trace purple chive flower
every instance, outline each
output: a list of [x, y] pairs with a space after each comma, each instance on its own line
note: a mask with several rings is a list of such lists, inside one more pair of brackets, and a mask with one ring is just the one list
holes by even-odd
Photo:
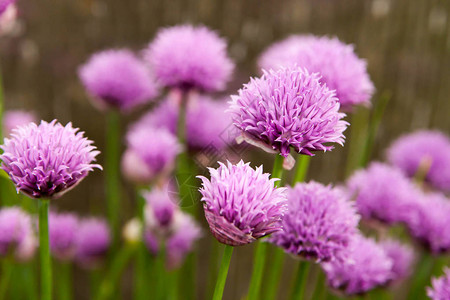
[[73, 214], [69, 213], [56, 213], [52, 212], [49, 216], [49, 230], [50, 248], [53, 256], [60, 260], [64, 261], [68, 261], [73, 259], [76, 253], [77, 242], [78, 220], [77, 216]]
[[240, 161], [237, 165], [220, 163], [219, 169], [209, 168], [211, 179], [209, 180], [202, 176], [198, 176], [202, 181], [201, 191], [206, 220], [209, 224], [212, 233], [219, 242], [229, 245], [236, 246], [247, 244], [272, 233], [281, 230], [281, 219], [286, 209], [287, 202], [286, 197], [286, 188], [274, 188], [274, 182], [280, 179], [275, 178], [269, 179], [270, 174], [263, 172], [262, 166], [254, 169], [247, 163]]
[[52, 199], [60, 197], [63, 193], [74, 187], [95, 168], [101, 169], [100, 165], [92, 163], [99, 151], [95, 151], [96, 147], [93, 146], [91, 141], [84, 137], [84, 133], [80, 132], [69, 123], [65, 127], [55, 120], [49, 123], [42, 121], [39, 126], [33, 123], [14, 129], [11, 138], [6, 138], [1, 148], [4, 152], [0, 157], [2, 161], [2, 168], [10, 177], [15, 185], [17, 190], [33, 198], [48, 198]]
[[412, 236], [418, 240], [422, 245], [430, 251], [436, 254], [444, 253], [450, 251], [450, 200], [446, 198], [443, 194], [435, 193], [425, 194], [421, 200], [416, 202], [415, 211], [415, 217], [410, 219], [406, 224]]
[[176, 223], [176, 228], [171, 236], [168, 238], [167, 243], [168, 260], [167, 262], [169, 269], [175, 269], [179, 267], [183, 262], [185, 257], [192, 249], [193, 245], [201, 236], [201, 228], [190, 215], [183, 213], [178, 216]]
[[175, 165], [175, 160], [177, 156], [181, 151], [182, 147], [175, 136], [165, 128], [158, 128], [146, 126], [135, 126], [128, 132], [126, 137], [128, 149], [124, 154], [122, 161], [122, 169], [127, 177], [134, 182], [141, 183], [148, 183], [157, 177], [167, 175], [172, 171]]
[[439, 189], [445, 192], [450, 191], [450, 138], [442, 132], [427, 130], [423, 130], [405, 135], [397, 139], [389, 148], [387, 152], [387, 156], [390, 163], [402, 169], [408, 176], [413, 177], [418, 172], [420, 167], [425, 167], [428, 171], [425, 178], [426, 182]]
[[21, 261], [26, 261], [32, 257], [37, 247], [37, 240], [34, 234], [31, 217], [24, 211], [18, 207], [8, 207], [0, 209], [0, 257], [4, 257], [10, 254], [14, 254], [15, 258]]
[[79, 263], [83, 266], [89, 268], [95, 268], [102, 262], [105, 257], [110, 245], [110, 232], [107, 223], [103, 219], [91, 217], [80, 221], [77, 233], [77, 251], [76, 256]]
[[393, 262], [391, 271], [392, 273], [391, 281], [396, 281], [401, 280], [406, 278], [410, 275], [412, 271], [415, 258], [414, 250], [408, 245], [392, 239], [388, 239], [380, 242], [379, 244], [383, 249], [387, 255]]
[[[213, 147], [219, 150], [234, 142], [233, 133], [228, 129], [232, 123], [230, 115], [225, 112], [228, 106], [225, 101], [215, 100], [206, 96], [200, 95], [192, 99], [188, 104], [186, 120], [186, 128], [187, 142], [190, 150], [201, 150], [209, 147]], [[132, 126], [132, 128], [143, 127], [165, 127], [171, 132], [175, 134], [177, 126], [179, 104], [176, 103], [173, 98], [169, 97], [157, 107], [146, 114]]]
[[19, 110], [8, 110], [10, 111], [6, 111], [3, 117], [3, 125], [4, 135], [6, 136], [11, 134], [13, 129], [19, 126], [27, 125], [28, 124], [32, 122], [37, 122], [37, 119], [35, 113]]
[[355, 197], [357, 208], [363, 219], [379, 221], [388, 225], [401, 222], [407, 222], [414, 216], [416, 203], [421, 198], [421, 193], [419, 189], [398, 169], [382, 163], [374, 162], [367, 169], [356, 171], [347, 182], [348, 192]]
[[450, 299], [450, 269], [446, 267], [444, 270], [444, 275], [438, 278], [433, 278], [432, 281], [432, 287], [428, 287], [427, 290], [427, 295], [433, 300], [446, 300]]
[[273, 150], [280, 152], [284, 157], [288, 157], [291, 147], [298, 153], [312, 155], [311, 151], [326, 151], [334, 148], [326, 143], [337, 143], [343, 146], [344, 140], [343, 132], [349, 124], [341, 119], [346, 115], [339, 112], [339, 103], [333, 92], [324, 85], [319, 84], [319, 74], [309, 74], [306, 70], [298, 68], [283, 68], [277, 71], [265, 71], [263, 76], [252, 80], [240, 90], [238, 95], [233, 96], [230, 105], [230, 111], [233, 116], [234, 125], [243, 132], [243, 138], [250, 143], [263, 145], [268, 151]]
[[317, 72], [321, 74], [320, 82], [326, 84], [330, 89], [334, 89], [341, 105], [341, 109], [348, 111], [355, 105], [368, 105], [375, 89], [367, 72], [367, 64], [355, 54], [353, 45], [349, 45], [345, 44], [336, 38], [320, 37], [309, 35], [294, 35], [269, 47], [261, 56], [258, 63], [261, 68], [266, 69], [277, 69], [282, 66], [287, 67], [293, 65], [305, 68], [311, 72]]
[[287, 197], [288, 201], [288, 210], [281, 222], [283, 229], [273, 234], [268, 240], [278, 246], [283, 248], [288, 253], [308, 259], [320, 261], [328, 261], [336, 259], [340, 260], [345, 259], [348, 252], [348, 246], [354, 234], [358, 232], [357, 227], [359, 218], [353, 205], [339, 190], [314, 182], [308, 183], [298, 183], [293, 187], [288, 189]]
[[88, 62], [79, 69], [79, 76], [88, 93], [92, 96], [95, 102], [101, 109], [110, 108], [114, 108], [125, 111], [130, 110], [137, 106], [148, 102], [157, 96], [158, 92], [150, 71], [141, 60], [136, 57], [131, 51], [125, 50], [108, 50], [94, 54]]
[[227, 55], [227, 45], [225, 40], [221, 38], [213, 31], [203, 26], [182, 25], [162, 29], [157, 33], [156, 37], [145, 51], [145, 59], [149, 62], [161, 84], [165, 86], [170, 87], [185, 89], [195, 88], [208, 91], [224, 90], [226, 84], [230, 79], [234, 68], [234, 64]]
[[348, 295], [361, 294], [366, 292], [379, 286], [385, 285], [391, 278], [392, 274], [391, 270], [393, 262], [381, 247], [372, 239], [364, 237], [360, 235], [356, 235], [353, 239], [350, 248], [349, 259], [344, 261], [335, 260], [330, 262], [324, 263], [322, 265], [327, 277], [329, 285], [333, 288], [341, 290]]
[[14, 5], [16, 1], [17, 0], [0, 0], [0, 15], [1, 17], [6, 10], [7, 10], [10, 5]]
[[162, 189], [156, 188], [142, 194], [146, 201], [145, 210], [145, 217], [146, 227], [155, 235], [159, 238], [169, 236], [173, 230], [176, 217], [180, 212], [173, 196], [168, 191], [166, 188]]

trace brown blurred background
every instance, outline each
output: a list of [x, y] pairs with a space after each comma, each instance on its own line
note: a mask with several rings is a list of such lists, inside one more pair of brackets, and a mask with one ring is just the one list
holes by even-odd
[[[95, 51], [113, 47], [129, 47], [136, 50], [142, 49], [153, 37], [158, 28], [181, 23], [202, 23], [216, 30], [229, 41], [229, 50], [237, 65], [236, 74], [225, 95], [233, 93], [252, 76], [257, 74], [256, 59], [260, 52], [270, 44], [293, 33], [307, 33], [336, 36], [345, 42], [355, 44], [356, 52], [368, 61], [369, 72], [377, 90], [374, 101], [382, 95], [391, 95], [375, 144], [374, 158], [382, 159], [384, 150], [389, 143], [401, 134], [419, 128], [435, 128], [450, 133], [450, 0], [266, 0], [197, 0], [104, 0], [47, 0], [33, 1], [19, 0], [21, 24], [14, 37], [0, 39], [0, 57], [6, 95], [6, 108], [33, 110], [43, 119], [50, 120], [56, 118], [64, 123], [72, 121], [76, 127], [81, 127], [102, 151], [104, 143], [104, 115], [92, 107], [77, 78], [76, 69]], [[97, 170], [76, 189], [54, 204], [60, 208], [86, 213], [103, 214], [105, 208], [103, 182], [103, 174]], [[339, 147], [330, 153], [317, 155], [313, 160], [308, 178], [327, 183], [343, 180], [348, 147]], [[238, 299], [247, 286], [251, 261], [247, 255], [252, 249], [247, 247], [239, 250], [233, 261], [226, 293], [227, 299]], [[132, 189], [128, 187], [123, 202], [124, 220], [132, 215], [134, 204]], [[76, 299], [86, 299], [84, 286], [89, 284], [85, 273], [77, 272]], [[256, 164], [267, 162], [267, 171], [271, 165], [270, 157], [256, 150], [246, 157]], [[203, 242], [201, 248], [207, 255], [208, 243]], [[140, 114], [126, 116], [128, 122]], [[125, 294], [131, 285], [125, 282]], [[104, 156], [99, 156], [100, 164]]]

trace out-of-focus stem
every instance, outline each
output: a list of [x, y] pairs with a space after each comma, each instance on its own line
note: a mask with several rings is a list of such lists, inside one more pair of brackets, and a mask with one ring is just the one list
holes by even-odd
[[293, 183], [301, 182], [305, 180], [309, 166], [311, 158], [311, 156], [305, 155], [299, 155], [298, 159], [297, 160], [297, 165], [295, 173], [294, 181]]
[[107, 135], [105, 168], [106, 184], [106, 192], [108, 211], [108, 218], [113, 238], [112, 252], [113, 254], [117, 243], [117, 234], [119, 230], [118, 225], [119, 227], [120, 199], [121, 196], [120, 181], [120, 117], [119, 112], [115, 111], [110, 111], [107, 116]]
[[416, 299], [426, 299], [425, 290], [425, 286], [429, 283], [431, 274], [433, 269], [434, 261], [433, 256], [429, 253], [424, 253], [421, 258], [417, 265], [416, 270], [412, 279], [412, 284], [407, 299], [413, 300]]
[[59, 283], [58, 285], [60, 294], [59, 295], [59, 299], [62, 300], [72, 300], [72, 265], [68, 262], [64, 263], [61, 263], [60, 266], [59, 271], [60, 271], [58, 275]]
[[291, 296], [291, 300], [300, 300], [304, 298], [304, 294], [310, 266], [310, 263], [306, 261], [300, 261], [298, 267], [297, 273], [295, 278], [293, 291]]
[[285, 255], [284, 251], [280, 247], [276, 247], [272, 256], [271, 266], [269, 270], [267, 284], [267, 288], [263, 296], [263, 299], [268, 300], [275, 300], [278, 289], [279, 284], [282, 273]]
[[5, 259], [1, 262], [2, 266], [1, 278], [0, 283], [0, 300], [2, 300], [6, 299], [7, 291], [8, 291], [8, 287], [10, 283], [13, 270], [13, 266], [12, 261], [10, 258], [6, 258], [8, 259]]

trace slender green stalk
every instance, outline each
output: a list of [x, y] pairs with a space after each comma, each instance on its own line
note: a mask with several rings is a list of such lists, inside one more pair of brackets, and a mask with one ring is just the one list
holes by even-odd
[[248, 296], [248, 300], [259, 300], [260, 298], [259, 296], [260, 292], [263, 275], [266, 261], [268, 244], [264, 242], [258, 242], [256, 246], [255, 256], [254, 261]]
[[[264, 270], [266, 262], [267, 250], [267, 244], [263, 242], [257, 242], [254, 259], [252, 275], [249, 288], [248, 296], [248, 300], [255, 300], [260, 299], [259, 297]], [[272, 178], [277, 178], [282, 179], [283, 175], [283, 164], [284, 158], [280, 155], [276, 155], [273, 167], [272, 174]], [[281, 181], [282, 180], [275, 182], [275, 186], [279, 186]]]
[[23, 266], [22, 271], [22, 279], [21, 284], [23, 283], [25, 290], [24, 288], [25, 299], [30, 300], [37, 300], [38, 298], [37, 288], [35, 278], [34, 266], [34, 262], [31, 262]]
[[298, 159], [297, 160], [297, 165], [294, 178], [294, 184], [298, 182], [302, 182], [305, 180], [306, 176], [309, 166], [311, 158], [311, 156], [305, 155], [299, 155]]
[[365, 167], [370, 159], [372, 154], [373, 146], [383, 115], [388, 103], [391, 98], [391, 92], [384, 92], [380, 97], [376, 103], [374, 110], [371, 117], [370, 126], [369, 126], [366, 140], [359, 162], [359, 167]]
[[322, 299], [324, 297], [326, 289], [325, 282], [325, 273], [319, 267], [317, 278], [315, 285], [314, 292], [313, 290], [313, 295], [311, 299], [318, 300]]
[[[104, 270], [99, 270], [95, 269], [90, 272], [90, 295], [98, 295], [99, 291], [99, 287], [101, 283], [101, 278], [102, 272], [100, 272]], [[95, 298], [93, 299], [98, 299], [96, 298]]]
[[298, 265], [298, 268], [291, 297], [292, 300], [300, 300], [304, 298], [304, 294], [310, 266], [310, 263], [306, 261], [300, 261]]
[[368, 130], [367, 131], [369, 120], [369, 112], [366, 108], [358, 107], [355, 112], [351, 116], [350, 137], [346, 144], [346, 148], [348, 148], [348, 151], [346, 165], [346, 176], [350, 175], [353, 170], [358, 167], [362, 153], [363, 146], [366, 143]]
[[160, 249], [156, 258], [155, 266], [156, 276], [156, 287], [155, 294], [156, 300], [161, 300], [165, 298], [167, 294], [167, 284], [168, 274], [166, 268], [166, 246], [164, 242], [160, 244]]
[[70, 263], [66, 262], [67, 263], [61, 263], [60, 265], [58, 277], [59, 281], [58, 285], [59, 291], [59, 298], [57, 299], [64, 300], [72, 300], [73, 291], [72, 288], [72, 266]]
[[[146, 266], [147, 262], [147, 250], [144, 243], [144, 230], [142, 230], [141, 237], [138, 246], [135, 264], [134, 293], [134, 300], [143, 300], [147, 298], [147, 288], [146, 290], [148, 280]], [[138, 207], [138, 216], [141, 224], [144, 226], [144, 211], [145, 199], [142, 197], [139, 189], [137, 189], [136, 195]]]
[[204, 296], [205, 299], [210, 299], [212, 296], [214, 292], [215, 283], [217, 280], [217, 276], [219, 268], [219, 249], [221, 244], [217, 243], [216, 239], [210, 239], [210, 245], [209, 254], [210, 254], [209, 261], [209, 268], [208, 273], [209, 275], [207, 279], [207, 288], [205, 289], [206, 293]]
[[[167, 299], [170, 300], [178, 300], [179, 298], [179, 274], [178, 270], [172, 270], [168, 275], [168, 280], [170, 283], [170, 288], [167, 293]], [[183, 293], [183, 299], [186, 299], [185, 295]]]
[[110, 111], [107, 116], [107, 136], [105, 158], [106, 193], [108, 212], [108, 218], [113, 236], [113, 249], [112, 253], [114, 253], [114, 249], [117, 243], [117, 235], [119, 222], [120, 202], [121, 193], [120, 184], [120, 168], [119, 164], [120, 160], [120, 114], [116, 111]]
[[270, 269], [268, 275], [267, 284], [268, 282], [267, 288], [263, 296], [264, 300], [272, 300], [276, 299], [276, 295], [277, 293], [280, 280], [282, 273], [285, 255], [284, 251], [281, 248], [277, 247], [273, 249], [274, 251]]
[[231, 259], [234, 248], [234, 247], [227, 245], [225, 245], [222, 260], [220, 267], [216, 284], [214, 294], [212, 299], [215, 300], [222, 300], [225, 285], [230, 264]]
[[126, 245], [117, 253], [113, 260], [109, 270], [100, 286], [97, 299], [102, 300], [111, 299], [114, 292], [117, 287], [119, 281], [122, 273], [125, 268], [133, 255], [136, 249], [133, 245]]
[[2, 268], [0, 284], [0, 300], [2, 300], [6, 299], [8, 288], [9, 285], [11, 280], [12, 274], [14, 267], [13, 269], [12, 259], [8, 258], [1, 262], [2, 264]]
[[425, 291], [425, 287], [429, 282], [434, 263], [434, 259], [430, 253], [424, 253], [421, 258], [417, 265], [415, 275], [412, 280], [412, 284], [407, 299], [426, 299]]
[[183, 291], [183, 300], [194, 300], [198, 298], [197, 295], [196, 269], [198, 254], [196, 253], [190, 253], [186, 258], [184, 264], [181, 269], [175, 271], [181, 273], [181, 276], [183, 279], [181, 283], [181, 287], [180, 287]]
[[41, 279], [41, 300], [52, 300], [52, 275], [50, 254], [49, 241], [48, 221], [49, 205], [49, 199], [39, 199], [39, 237], [40, 257]]

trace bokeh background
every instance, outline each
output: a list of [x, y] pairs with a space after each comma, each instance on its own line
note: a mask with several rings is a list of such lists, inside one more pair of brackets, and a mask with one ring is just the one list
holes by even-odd
[[[23, 109], [35, 111], [40, 118], [47, 120], [57, 119], [64, 123], [72, 121], [76, 127], [81, 127], [102, 151], [104, 144], [105, 115], [93, 108], [77, 77], [77, 68], [94, 52], [102, 49], [127, 47], [139, 51], [153, 38], [158, 28], [183, 23], [204, 24], [216, 30], [229, 41], [229, 52], [237, 64], [235, 75], [224, 96], [232, 94], [252, 76], [257, 75], [256, 58], [268, 45], [291, 34], [300, 33], [335, 36], [347, 43], [353, 43], [359, 56], [367, 59], [369, 72], [377, 90], [373, 102], [385, 97], [390, 99], [376, 137], [373, 154], [373, 159], [383, 159], [383, 152], [389, 143], [401, 134], [420, 128], [435, 128], [450, 133], [450, 1], [446, 0], [217, 0], [127, 0], [84, 0], [32, 1], [20, 0], [19, 5], [21, 22], [13, 37], [0, 38], [0, 58], [6, 96], [5, 109]], [[102, 215], [105, 211], [103, 173], [96, 171], [77, 188], [53, 204], [61, 209]], [[312, 161], [308, 178], [326, 183], [342, 181], [345, 177], [348, 152], [351, 147], [347, 146], [325, 154], [318, 154]], [[251, 268], [251, 246], [239, 249], [234, 257], [225, 296], [229, 299], [238, 299], [246, 289]], [[78, 270], [75, 275], [75, 299], [85, 299], [89, 280], [84, 272]], [[132, 189], [123, 182], [126, 189], [123, 198], [122, 221], [132, 216], [135, 204]], [[263, 163], [269, 171], [273, 160], [259, 150], [249, 150], [244, 156], [255, 165]], [[202, 241], [198, 247], [202, 258], [199, 264], [207, 271], [210, 241]], [[359, 110], [357, 126], [367, 126], [369, 110]], [[203, 297], [202, 290], [207, 288], [206, 272], [200, 272], [199, 300]], [[126, 123], [139, 117], [140, 112], [125, 116], [123, 127], [125, 133]], [[132, 282], [124, 279], [122, 293], [129, 295]], [[358, 132], [358, 128], [354, 127], [347, 130], [347, 137]], [[284, 281], [287, 288], [290, 269], [287, 268]], [[104, 157], [98, 156], [101, 164]]]

